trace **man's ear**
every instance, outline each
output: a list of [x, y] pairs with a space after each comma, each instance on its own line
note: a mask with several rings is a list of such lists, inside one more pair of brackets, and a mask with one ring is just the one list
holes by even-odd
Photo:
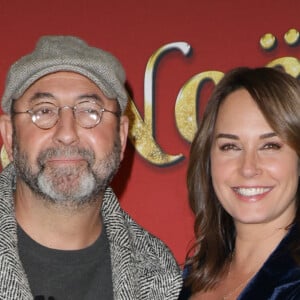
[[11, 118], [9, 115], [5, 114], [4, 114], [0, 116], [0, 132], [2, 139], [4, 147], [7, 153], [8, 158], [11, 162], [13, 160], [12, 147], [12, 140], [13, 128]]
[[128, 135], [129, 121], [128, 117], [126, 115], [122, 115], [120, 119], [120, 130], [119, 132], [121, 144], [121, 160], [123, 160], [125, 148], [126, 148], [127, 138]]

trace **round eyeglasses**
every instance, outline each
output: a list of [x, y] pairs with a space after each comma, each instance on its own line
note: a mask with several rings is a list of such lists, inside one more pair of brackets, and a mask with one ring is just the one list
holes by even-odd
[[29, 114], [33, 123], [38, 127], [42, 129], [49, 129], [53, 127], [58, 121], [60, 116], [60, 111], [63, 109], [70, 109], [73, 111], [73, 115], [78, 125], [84, 128], [93, 128], [101, 122], [102, 116], [104, 112], [108, 112], [115, 115], [115, 116], [120, 117], [121, 113], [108, 110], [104, 108], [97, 103], [93, 101], [84, 101], [79, 103], [74, 106], [64, 106], [60, 107], [50, 102], [43, 102], [35, 105], [30, 109], [23, 112], [13, 111], [13, 114]]

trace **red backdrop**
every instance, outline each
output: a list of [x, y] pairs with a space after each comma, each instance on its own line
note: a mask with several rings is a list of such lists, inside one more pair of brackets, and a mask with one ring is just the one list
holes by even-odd
[[[47, 34], [67, 34], [79, 36], [93, 45], [113, 52], [122, 62], [127, 72], [128, 84], [132, 99], [131, 105], [135, 112], [131, 112], [132, 130], [126, 153], [126, 158], [113, 184], [121, 201], [121, 205], [143, 226], [166, 242], [174, 253], [179, 263], [183, 263], [186, 251], [193, 234], [193, 217], [188, 206], [185, 179], [190, 141], [185, 135], [185, 131], [192, 135], [194, 129], [188, 123], [184, 123], [185, 118], [194, 117], [200, 118], [212, 86], [205, 80], [201, 81], [201, 76], [206, 74], [210, 78], [218, 78], [223, 73], [236, 66], [264, 66], [279, 59], [288, 65], [293, 75], [298, 76], [299, 68], [298, 58], [300, 49], [297, 43], [297, 33], [300, 28], [299, 8], [300, 4], [299, 0], [254, 0], [250, 1], [230, 0], [225, 1], [213, 0], [208, 1], [196, 0], [180, 1], [172, 0], [112, 0], [108, 1], [90, 0], [29, 0], [25, 1], [1, 0], [0, 7], [0, 90], [2, 95], [7, 70], [11, 63], [23, 55], [32, 50], [39, 36]], [[272, 35], [277, 41], [267, 52], [260, 44], [260, 39], [268, 32], [264, 42], [270, 42]], [[179, 160], [168, 155], [181, 155]], [[189, 47], [190, 51], [185, 54], [184, 49]], [[159, 159], [154, 164], [152, 159]], [[287, 33], [287, 40], [283, 39]]]

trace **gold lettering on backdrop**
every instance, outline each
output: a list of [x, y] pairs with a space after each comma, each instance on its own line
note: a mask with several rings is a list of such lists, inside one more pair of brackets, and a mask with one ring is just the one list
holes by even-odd
[[300, 67], [299, 60], [293, 57], [283, 57], [274, 60], [267, 64], [268, 67], [282, 67], [285, 71], [287, 73], [296, 78], [299, 76], [300, 72]]
[[[138, 153], [147, 161], [152, 164], [163, 167], [177, 163], [185, 157], [181, 154], [172, 155], [164, 152], [155, 140], [155, 114], [154, 110], [155, 104], [155, 98], [153, 92], [155, 89], [155, 72], [161, 57], [171, 51], [178, 50], [187, 57], [192, 47], [188, 43], [182, 42], [175, 42], [163, 46], [153, 53], [149, 59], [146, 67], [144, 81], [144, 120], [138, 112], [134, 102], [130, 97], [127, 110], [127, 114], [130, 120], [130, 125], [129, 138]], [[176, 126], [181, 136], [190, 143], [198, 127], [197, 116], [197, 97], [206, 81], [211, 81], [216, 85], [222, 77], [224, 73], [217, 71], [206, 71], [195, 75], [186, 82], [181, 89], [178, 94], [175, 105], [175, 116]], [[299, 59], [292, 57], [281, 57], [272, 61], [267, 64], [268, 67], [281, 67], [288, 73], [296, 78], [300, 76], [300, 64]], [[262, 49], [266, 51], [272, 51], [277, 45], [277, 39], [272, 33], [266, 33], [260, 38], [259, 42]], [[297, 29], [289, 29], [284, 36], [284, 40], [287, 45], [293, 47], [299, 45], [300, 41], [300, 35]], [[1, 161], [3, 167], [9, 163], [7, 155], [3, 145], [1, 151]]]
[[170, 155], [165, 153], [156, 142], [153, 134], [152, 120], [150, 121], [151, 125], [144, 120], [143, 121], [132, 99], [129, 99], [129, 101], [126, 113], [130, 121], [129, 134], [129, 138], [138, 153], [146, 160], [151, 163], [156, 165], [165, 166], [179, 160], [184, 156], [180, 155]]
[[196, 103], [198, 91], [200, 92], [202, 88], [206, 81], [212, 80], [216, 85], [222, 77], [223, 77], [224, 73], [217, 71], [207, 71], [198, 74], [194, 76], [184, 84], [179, 93], [176, 100], [175, 109], [175, 119], [178, 130], [183, 138], [184, 138], [189, 142], [191, 142], [198, 127], [197, 122], [197, 105]]
[[8, 156], [6, 151], [4, 145], [2, 145], [1, 150], [1, 166], [4, 168], [9, 162]]
[[155, 87], [155, 71], [162, 56], [171, 51], [178, 50], [185, 55], [188, 55], [191, 49], [190, 45], [184, 42], [176, 42], [174, 43], [166, 44], [153, 53], [149, 59], [146, 67], [144, 81], [144, 121], [141, 117], [132, 99], [131, 98], [126, 112], [130, 120], [129, 138], [135, 147], [135, 148], [140, 155], [150, 163], [160, 166], [166, 166], [177, 162], [183, 159], [183, 154], [172, 155], [165, 153], [156, 142], [154, 129], [155, 111], [154, 113], [155, 101], [154, 93]]

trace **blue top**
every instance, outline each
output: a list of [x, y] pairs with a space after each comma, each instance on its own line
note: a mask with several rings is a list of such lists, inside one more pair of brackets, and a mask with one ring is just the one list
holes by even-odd
[[[260, 269], [247, 285], [240, 295], [237, 300], [300, 300], [300, 229], [295, 224], [284, 238], [272, 253]], [[189, 287], [184, 287], [180, 295], [179, 300], [187, 300], [191, 294]], [[292, 243], [296, 243], [298, 246], [298, 250], [297, 255], [293, 256], [289, 248]], [[188, 268], [186, 267], [184, 271], [184, 276], [186, 277]], [[295, 257], [298, 261], [298, 263], [296, 262]]]

